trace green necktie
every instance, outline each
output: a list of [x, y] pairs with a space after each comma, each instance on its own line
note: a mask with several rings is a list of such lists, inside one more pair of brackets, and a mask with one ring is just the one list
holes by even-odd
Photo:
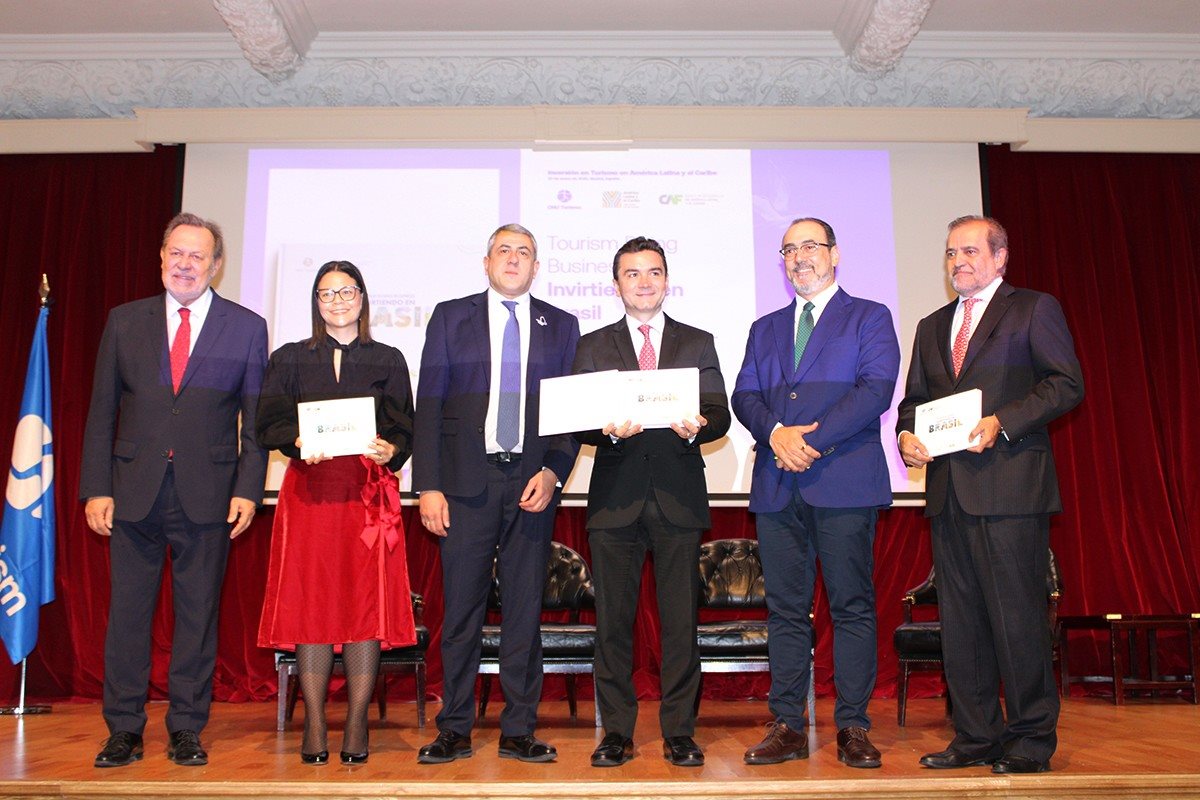
[[796, 328], [794, 348], [794, 371], [798, 367], [814, 327], [812, 312], [815, 305], [811, 302], [806, 302]]

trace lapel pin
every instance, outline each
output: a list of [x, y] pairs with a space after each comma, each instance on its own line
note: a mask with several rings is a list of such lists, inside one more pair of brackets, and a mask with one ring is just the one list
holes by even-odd
[[541, 326], [546, 326], [547, 322], [544, 316], [539, 316], [536, 320], [537, 324]]

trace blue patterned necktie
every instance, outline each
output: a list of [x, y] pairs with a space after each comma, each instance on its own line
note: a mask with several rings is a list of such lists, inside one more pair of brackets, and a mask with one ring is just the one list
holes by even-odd
[[803, 307], [803, 311], [796, 328], [794, 348], [794, 370], [797, 369], [805, 350], [808, 341], [814, 328], [814, 323], [812, 315], [812, 311], [815, 306], [812, 302], [806, 302]]
[[497, 420], [497, 442], [504, 451], [512, 451], [519, 441], [520, 423], [520, 399], [521, 353], [519, 325], [515, 313], [516, 301], [507, 300], [502, 302], [509, 312], [509, 317], [505, 326], [502, 341], [499, 402]]

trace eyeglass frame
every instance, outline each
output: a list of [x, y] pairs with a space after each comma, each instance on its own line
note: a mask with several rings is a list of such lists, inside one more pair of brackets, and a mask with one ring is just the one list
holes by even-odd
[[[319, 289], [314, 291], [314, 294], [321, 303], [328, 304], [335, 302], [335, 295], [345, 302], [350, 303], [364, 293], [360, 286], [354, 285], [348, 285], [335, 289]], [[342, 293], [348, 290], [351, 292], [351, 296], [347, 297]], [[328, 293], [328, 300], [323, 294]]]
[[790, 244], [785, 246], [778, 251], [785, 261], [789, 260], [793, 260], [802, 253], [807, 256], [812, 256], [817, 252], [819, 247], [825, 247], [831, 249], [833, 245], [823, 242], [817, 242], [809, 240], [798, 245]]

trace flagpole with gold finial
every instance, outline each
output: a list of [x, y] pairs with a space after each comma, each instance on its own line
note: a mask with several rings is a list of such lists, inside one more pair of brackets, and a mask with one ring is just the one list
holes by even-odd
[[[16, 706], [0, 707], [0, 715], [22, 716], [49, 713], [52, 707], [46, 705], [37, 705], [27, 706], [25, 702], [26, 695], [27, 659], [21, 659], [21, 663], [18, 702]], [[50, 290], [47, 274], [43, 273], [41, 283], [38, 290], [41, 307], [45, 308], [50, 305]]]

